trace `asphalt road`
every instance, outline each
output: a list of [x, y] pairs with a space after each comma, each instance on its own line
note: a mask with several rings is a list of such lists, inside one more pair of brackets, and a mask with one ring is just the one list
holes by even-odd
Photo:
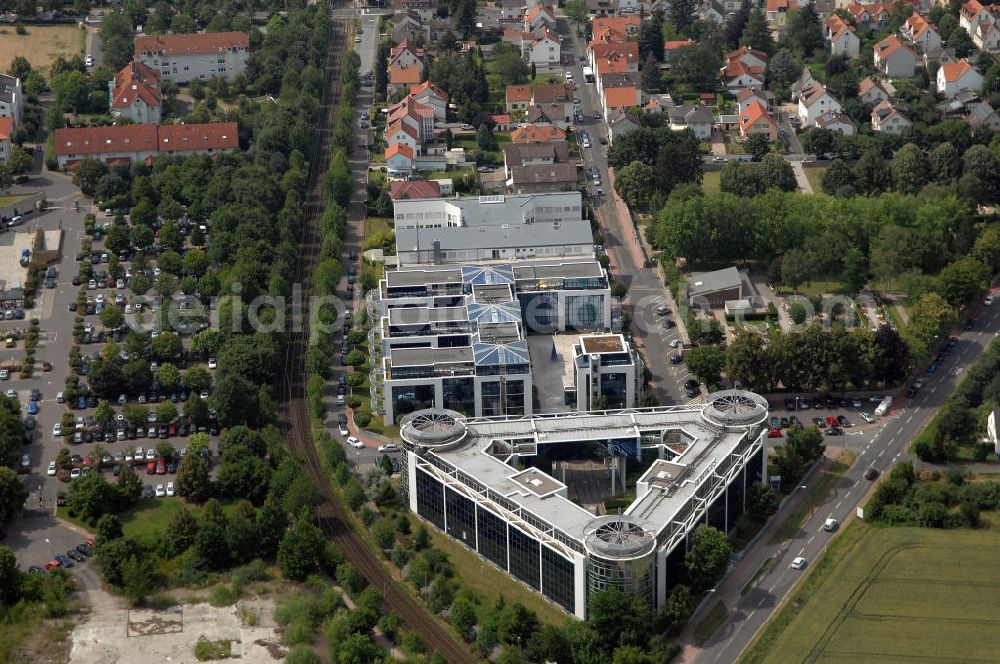
[[[879, 429], [858, 435], [850, 430], [843, 438], [828, 438], [828, 444], [844, 444], [858, 454], [857, 461], [791, 540], [781, 546], [768, 544], [771, 532], [766, 532], [744, 556], [745, 562], [716, 589], [718, 596], [739, 598], [735, 603], [727, 602], [728, 619], [698, 655], [697, 662], [735, 662], [795, 586], [809, 572], [790, 569], [793, 557], [802, 556], [812, 565], [835, 535], [822, 530], [826, 518], [836, 518], [841, 525], [852, 518], [874, 484], [862, 476], [870, 468], [878, 469], [881, 477], [907, 455], [907, 448], [926, 423], [952, 392], [962, 374], [974, 363], [988, 343], [1000, 333], [1000, 303], [979, 310], [976, 325], [972, 331], [954, 331], [960, 341], [933, 375], [922, 369], [916, 373], [928, 382], [911, 401], [897, 395], [895, 409], [880, 421]], [[776, 556], [774, 564], [745, 596], [739, 597], [739, 591], [754, 574], [765, 559]], [[773, 522], [769, 531], [781, 525]]]

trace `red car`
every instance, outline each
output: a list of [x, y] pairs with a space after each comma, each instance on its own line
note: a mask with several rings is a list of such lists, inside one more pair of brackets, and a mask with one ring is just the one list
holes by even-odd
[[147, 465], [147, 475], [152, 475], [156, 474], [156, 462], [155, 462], [150, 461]]
[[43, 566], [46, 571], [50, 571], [61, 566], [59, 562], [55, 560], [50, 560]]
[[156, 464], [156, 474], [161, 475], [166, 474], [166, 465], [164, 460], [160, 459]]
[[768, 433], [768, 438], [779, 438], [783, 437], [783, 433], [781, 429], [775, 428], [771, 428]]
[[829, 427], [835, 427], [839, 425], [837, 418], [834, 416], [828, 416], [824, 419]]

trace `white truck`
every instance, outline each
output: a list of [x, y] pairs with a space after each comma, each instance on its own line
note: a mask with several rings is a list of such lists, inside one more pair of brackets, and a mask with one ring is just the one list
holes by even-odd
[[890, 396], [886, 396], [878, 405], [875, 411], [875, 416], [880, 417], [885, 416], [891, 407], [894, 399]]

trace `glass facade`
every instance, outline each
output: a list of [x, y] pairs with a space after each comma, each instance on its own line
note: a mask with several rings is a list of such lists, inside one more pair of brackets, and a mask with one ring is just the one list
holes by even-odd
[[709, 526], [713, 527], [722, 532], [726, 532], [726, 498], [724, 492], [712, 503], [707, 511], [707, 522]]
[[646, 555], [635, 559], [619, 560], [607, 559], [591, 554], [587, 561], [588, 594], [593, 594], [612, 588], [639, 595], [647, 600], [651, 606], [656, 606], [653, 592], [655, 588], [655, 568], [653, 564], [655, 553], [651, 552]]
[[425, 471], [415, 468], [416, 476], [417, 506], [418, 515], [434, 524], [441, 530], [445, 530], [443, 485]]
[[509, 540], [510, 574], [523, 581], [535, 590], [539, 590], [540, 585], [539, 542], [535, 539], [525, 534], [514, 526], [509, 526]]
[[483, 416], [494, 416], [502, 414], [500, 391], [500, 380], [485, 382], [480, 382], [481, 398], [481, 407]]
[[763, 474], [763, 467], [764, 451], [763, 447], [749, 460], [747, 467], [747, 485], [763, 481], [762, 472]]
[[565, 326], [567, 330], [591, 330], [603, 327], [603, 317], [604, 295], [599, 294], [595, 295], [565, 296]]
[[475, 511], [476, 507], [471, 500], [450, 489], [445, 488], [445, 501], [447, 513], [447, 532], [450, 536], [463, 542], [470, 548], [476, 549], [476, 516]]
[[522, 308], [524, 325], [529, 332], [544, 333], [552, 333], [558, 329], [558, 294], [554, 292], [526, 292], [517, 294]]
[[568, 611], [573, 612], [575, 608], [574, 567], [572, 562], [543, 544], [541, 548], [542, 556], [542, 593], [551, 600], [558, 604]]
[[627, 399], [627, 389], [626, 374], [622, 373], [602, 373], [600, 376], [600, 393], [607, 399], [609, 407], [624, 406]]
[[508, 569], [507, 552], [508, 539], [506, 522], [482, 507], [477, 507], [478, 523], [479, 527], [478, 538], [479, 553], [505, 571]]
[[397, 419], [401, 416], [417, 410], [435, 407], [435, 385], [422, 385], [392, 386], [392, 395], [393, 411]]
[[451, 409], [470, 417], [475, 415], [475, 394], [474, 379], [470, 377], [446, 378], [442, 380], [442, 388], [443, 404], [445, 408]]
[[744, 514], [744, 502], [746, 474], [746, 470], [744, 468], [728, 487], [727, 492], [728, 526], [731, 530], [736, 525], [739, 519]]
[[517, 379], [507, 379], [504, 384], [505, 394], [506, 414], [511, 415], [523, 415], [525, 411], [525, 394], [524, 381]]

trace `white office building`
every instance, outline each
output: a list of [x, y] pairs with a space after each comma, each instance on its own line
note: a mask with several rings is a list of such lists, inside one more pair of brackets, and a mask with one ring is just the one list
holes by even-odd
[[[613, 587], [642, 596], [655, 609], [662, 609], [671, 589], [678, 583], [692, 532], [703, 523], [729, 533], [745, 510], [748, 487], [764, 479], [767, 402], [758, 395], [737, 389], [711, 394], [704, 404], [598, 412], [498, 417], [466, 417], [452, 410], [432, 409], [413, 412], [402, 420], [404, 500], [413, 512], [572, 615], [585, 620], [588, 596]], [[636, 498], [622, 514], [598, 517], [569, 499], [570, 487], [555, 476], [566, 459], [587, 457], [596, 448], [603, 449], [612, 475], [624, 481], [627, 457], [651, 459], [636, 485]]]

